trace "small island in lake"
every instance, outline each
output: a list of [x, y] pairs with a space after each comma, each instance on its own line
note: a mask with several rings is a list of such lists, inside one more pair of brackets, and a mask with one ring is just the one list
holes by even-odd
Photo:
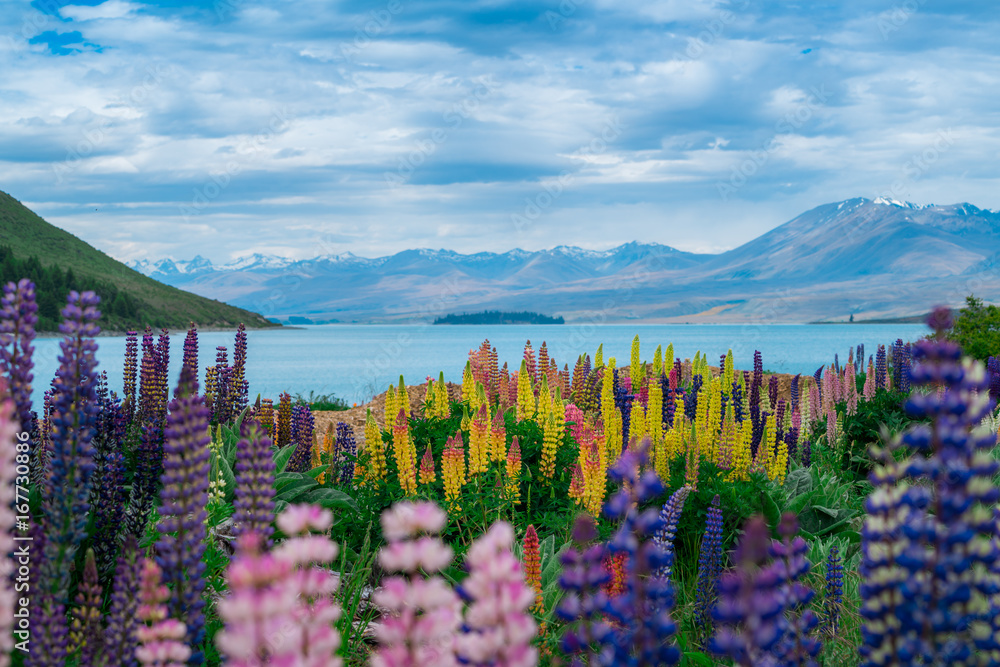
[[432, 324], [439, 325], [484, 324], [564, 324], [564, 318], [560, 316], [552, 317], [528, 311], [516, 312], [486, 311], [478, 313], [449, 314], [443, 317], [437, 317]]

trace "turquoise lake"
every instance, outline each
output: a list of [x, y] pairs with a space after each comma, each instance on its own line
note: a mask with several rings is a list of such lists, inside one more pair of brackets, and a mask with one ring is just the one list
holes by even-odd
[[[579, 353], [591, 353], [603, 342], [605, 358], [616, 357], [620, 364], [628, 364], [632, 337], [639, 334], [643, 359], [651, 360], [656, 346], [673, 342], [676, 357], [689, 358], [699, 351], [706, 353], [713, 364], [731, 348], [738, 368], [751, 369], [754, 350], [761, 350], [765, 371], [811, 374], [822, 364], [831, 363], [836, 352], [846, 361], [849, 349], [863, 342], [867, 355], [874, 354], [878, 344], [888, 344], [896, 339], [915, 340], [927, 333], [923, 325], [900, 324], [882, 325], [648, 325], [639, 324], [567, 325], [492, 325], [444, 326], [422, 325], [322, 325], [248, 332], [248, 377], [252, 397], [259, 393], [275, 399], [280, 392], [334, 394], [351, 402], [365, 402], [403, 374], [408, 384], [417, 384], [443, 370], [446, 380], [460, 382], [467, 354], [487, 338], [497, 349], [501, 366], [505, 361], [513, 368], [519, 367], [525, 340], [530, 340], [536, 351], [544, 340], [560, 367], [567, 362], [571, 369]], [[37, 402], [54, 375], [58, 362], [59, 338], [36, 339], [34, 397]], [[107, 372], [111, 389], [121, 394], [125, 337], [102, 337], [98, 339], [100, 369]], [[201, 368], [214, 363], [217, 346], [224, 345], [232, 355], [234, 332], [206, 332], [199, 334]], [[184, 334], [171, 335], [171, 387], [178, 377]]]

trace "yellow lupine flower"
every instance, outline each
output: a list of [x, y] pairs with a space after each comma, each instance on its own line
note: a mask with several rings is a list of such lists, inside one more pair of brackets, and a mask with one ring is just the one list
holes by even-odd
[[490, 452], [490, 424], [486, 405], [482, 405], [472, 421], [470, 429], [470, 438], [468, 472], [470, 476], [478, 474], [487, 470]]
[[555, 471], [555, 460], [558, 447], [558, 437], [556, 424], [554, 415], [550, 413], [544, 425], [543, 434], [543, 446], [540, 467], [540, 472], [542, 476], [550, 480], [554, 477]]
[[453, 436], [449, 438], [442, 456], [442, 473], [446, 499], [449, 504], [449, 512], [459, 511], [460, 507], [457, 502], [461, 492], [461, 488], [465, 483], [465, 458], [464, 443], [461, 430]]
[[722, 391], [728, 395], [731, 393], [734, 380], [734, 375], [735, 371], [733, 354], [730, 348], [727, 353], [722, 371], [723, 383]]
[[400, 406], [403, 410], [408, 421], [411, 417], [411, 408], [407, 389], [404, 380], [403, 375], [400, 375], [399, 380], [399, 385], [396, 394], [396, 398], [399, 408]]
[[540, 424], [545, 425], [549, 415], [552, 411], [552, 399], [547, 378], [544, 374], [541, 377], [537, 400], [537, 410], [536, 419]]
[[517, 374], [517, 420], [518, 422], [533, 418], [536, 413], [536, 409], [535, 398], [531, 379], [527, 367], [526, 361], [522, 359], [521, 367]]
[[396, 397], [396, 391], [394, 386], [390, 385], [386, 392], [384, 410], [384, 422], [386, 430], [391, 431], [394, 426], [396, 417], [399, 411], [399, 406]]
[[435, 387], [436, 394], [435, 399], [436, 416], [446, 418], [450, 417], [450, 400], [447, 387], [444, 378], [443, 371], [439, 373], [439, 377]]
[[603, 344], [600, 344], [597, 349], [595, 353], [594, 362], [594, 368], [599, 368], [604, 365], [603, 356]]
[[653, 368], [653, 373], [652, 377], [657, 380], [658, 380], [663, 372], [663, 358], [662, 347], [661, 345], [657, 345], [654, 355]]
[[631, 346], [630, 367], [630, 376], [632, 385], [632, 392], [637, 393], [640, 387], [641, 381], [644, 375], [640, 359], [640, 341], [638, 335], [634, 335]]
[[370, 481], [384, 481], [386, 472], [385, 452], [381, 432], [378, 427], [370, 407], [367, 411], [365, 427], [365, 448], [369, 453], [369, 459], [365, 477]]
[[515, 503], [519, 501], [519, 480], [522, 467], [521, 454], [518, 437], [514, 436], [512, 440], [511, 446], [506, 456], [506, 488], [508, 497], [512, 499]]
[[414, 495], [417, 489], [416, 474], [416, 458], [414, 445], [411, 438], [404, 410], [400, 408], [393, 430], [393, 451], [398, 473], [399, 484], [406, 495]]
[[699, 445], [697, 436], [693, 432], [687, 442], [685, 477], [685, 482], [693, 488], [691, 489], [697, 489], [697, 485], [699, 473], [700, 457]]
[[463, 374], [462, 387], [462, 400], [470, 405], [470, 407], [473, 407], [475, 398], [474, 394], [475, 390], [475, 382], [471, 365], [471, 361], [467, 361]]
[[630, 430], [629, 437], [630, 443], [640, 441], [647, 435], [646, 430], [646, 416], [645, 411], [640, 401], [634, 400], [631, 405], [630, 418]]
[[420, 484], [424, 485], [433, 484], [436, 480], [436, 476], [435, 465], [430, 444], [429, 443], [421, 460], [419, 471], [419, 480]]
[[490, 443], [490, 459], [494, 462], [498, 463], [503, 461], [507, 455], [506, 436], [506, 431], [503, 417], [503, 413], [498, 410], [494, 416], [491, 424], [489, 437]]

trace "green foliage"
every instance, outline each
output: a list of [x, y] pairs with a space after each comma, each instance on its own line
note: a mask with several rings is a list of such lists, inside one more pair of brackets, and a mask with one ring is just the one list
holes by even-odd
[[953, 329], [949, 332], [949, 337], [961, 346], [966, 354], [984, 362], [991, 356], [1000, 355], [1000, 308], [992, 304], [985, 305], [981, 299], [971, 295], [966, 298], [966, 307], [961, 310], [955, 320]]
[[560, 316], [552, 317], [529, 311], [513, 312], [486, 311], [479, 313], [450, 314], [435, 319], [433, 324], [439, 325], [448, 324], [452, 325], [461, 324], [564, 324], [564, 318]]
[[294, 405], [303, 405], [307, 406], [313, 411], [344, 411], [350, 409], [351, 406], [343, 399], [332, 393], [316, 395], [314, 391], [310, 391], [308, 397], [300, 393], [295, 395], [292, 401]]

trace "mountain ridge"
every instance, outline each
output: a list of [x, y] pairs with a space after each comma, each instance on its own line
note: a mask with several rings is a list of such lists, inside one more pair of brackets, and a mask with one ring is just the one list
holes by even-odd
[[199, 257], [157, 270], [155, 262], [145, 264], [155, 277], [192, 291], [242, 305], [267, 303], [270, 316], [365, 322], [423, 321], [446, 310], [530, 310], [564, 316], [569, 323], [598, 316], [613, 320], [744, 322], [757, 320], [801, 322], [842, 318], [871, 319], [904, 317], [926, 312], [938, 302], [956, 306], [972, 291], [987, 298], [1000, 298], [1000, 214], [965, 202], [943, 206], [856, 197], [815, 207], [736, 248], [717, 254], [690, 253], [657, 243], [632, 242], [602, 251], [563, 245], [536, 251], [458, 253], [452, 250], [419, 248], [370, 259], [347, 253], [297, 260], [257, 254], [218, 267]]

